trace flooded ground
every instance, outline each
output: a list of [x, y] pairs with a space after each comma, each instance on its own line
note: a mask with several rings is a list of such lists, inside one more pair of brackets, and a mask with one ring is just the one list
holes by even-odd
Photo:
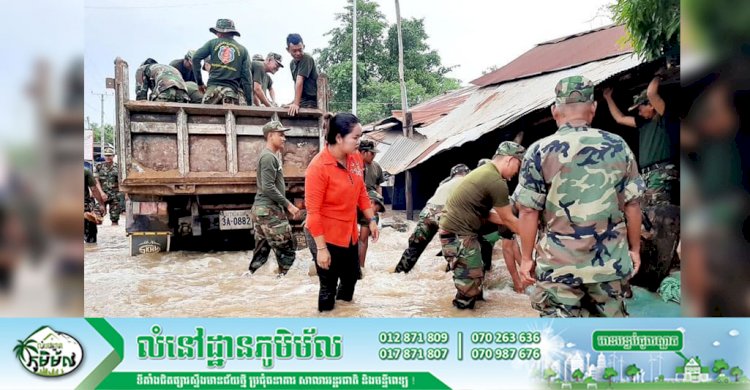
[[[98, 244], [85, 244], [85, 316], [92, 317], [538, 317], [537, 313], [531, 308], [528, 296], [513, 292], [511, 279], [503, 260], [499, 243], [495, 246], [492, 269], [485, 280], [484, 302], [478, 301], [475, 310], [458, 311], [451, 303], [455, 292], [451, 273], [445, 273], [445, 259], [434, 255], [440, 251], [439, 240], [434, 239], [410, 274], [392, 273], [404, 249], [415, 222], [407, 221], [408, 231], [400, 232], [388, 227], [382, 229], [380, 241], [369, 246], [364, 278], [357, 283], [354, 299], [351, 303], [338, 301], [334, 311], [320, 314], [317, 310], [318, 281], [309, 250], [298, 250], [296, 261], [287, 275], [281, 278], [276, 277], [277, 265], [273, 253], [267, 263], [252, 276], [247, 271], [252, 251], [202, 253], [186, 251], [130, 256], [128, 239], [123, 226], [111, 226], [107, 219], [99, 229]], [[634, 297], [627, 302], [629, 314], [635, 317], [674, 317], [682, 315], [678, 304], [664, 302], [656, 293], [634, 286]], [[404, 213], [394, 213], [402, 218]], [[386, 218], [394, 216], [386, 213]]]
[[85, 244], [85, 315], [89, 317], [422, 317], [536, 317], [537, 313], [530, 307], [528, 296], [512, 291], [512, 282], [503, 261], [499, 243], [495, 248], [493, 266], [485, 282], [485, 302], [478, 302], [476, 310], [459, 311], [451, 305], [455, 290], [451, 273], [445, 273], [445, 260], [434, 255], [440, 250], [439, 240], [434, 239], [410, 274], [392, 273], [407, 243], [408, 236], [416, 223], [408, 221], [409, 231], [401, 233], [389, 227], [382, 230], [380, 241], [369, 246], [364, 278], [357, 283], [354, 299], [351, 303], [338, 301], [335, 311], [321, 314], [317, 310], [318, 279], [308, 249], [299, 250], [294, 266], [284, 278], [276, 278], [276, 262], [273, 253], [265, 265], [253, 275], [246, 273], [252, 251], [203, 253], [193, 252], [171, 252], [131, 257], [124, 226], [111, 226], [108, 220], [99, 229], [98, 244]]

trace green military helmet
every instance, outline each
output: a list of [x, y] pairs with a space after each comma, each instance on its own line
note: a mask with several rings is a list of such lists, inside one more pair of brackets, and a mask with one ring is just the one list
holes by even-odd
[[383, 197], [378, 192], [374, 190], [370, 190], [369, 192], [368, 190], [368, 195], [371, 201], [376, 203], [380, 207], [382, 211], [385, 211], [385, 206]]
[[471, 171], [469, 167], [467, 165], [463, 164], [457, 164], [451, 168], [450, 175], [450, 177], [454, 177], [456, 175], [461, 174], [465, 175], [469, 173]]
[[633, 97], [633, 106], [629, 107], [628, 111], [632, 111], [636, 109], [641, 105], [645, 105], [650, 103], [649, 102], [646, 89], [639, 94], [634, 96]]
[[525, 148], [521, 145], [515, 142], [511, 141], [503, 141], [498, 147], [495, 154], [496, 155], [510, 156], [522, 160], [525, 152]]
[[370, 152], [377, 153], [377, 151], [376, 146], [374, 142], [370, 140], [361, 140], [358, 148], [360, 152]]
[[562, 105], [567, 104], [592, 102], [594, 99], [594, 86], [592, 82], [584, 76], [577, 75], [561, 79], [557, 84], [555, 88], [556, 99], [555, 100], [556, 105]]
[[111, 156], [115, 155], [115, 153], [114, 148], [110, 146], [106, 146], [103, 150], [103, 153], [101, 153], [105, 156]]
[[239, 37], [240, 33], [236, 30], [234, 22], [230, 19], [217, 19], [216, 26], [209, 29], [213, 34], [224, 33], [233, 34]]
[[283, 126], [283, 124], [278, 120], [273, 120], [264, 125], [263, 128], [263, 133], [264, 137], [273, 132], [285, 132], [289, 130], [291, 130], [291, 128]]
[[254, 54], [252, 57], [252, 61], [264, 61], [264, 59], [262, 55], [260, 54]]
[[278, 64], [280, 68], [283, 68], [284, 66], [282, 62], [282, 57], [280, 54], [273, 52], [269, 52], [266, 58], [269, 59], [273, 59]]

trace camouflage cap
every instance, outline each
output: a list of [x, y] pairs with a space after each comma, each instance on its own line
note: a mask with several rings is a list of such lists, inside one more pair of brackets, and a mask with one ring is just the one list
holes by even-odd
[[236, 36], [240, 36], [240, 34], [235, 28], [234, 22], [230, 19], [218, 19], [215, 27], [211, 27], [209, 31], [215, 34], [220, 33], [224, 33], [235, 34]]
[[192, 60], [193, 57], [196, 51], [194, 50], [189, 50], [185, 55], [184, 59], [185, 58], [187, 60]]
[[451, 168], [450, 174], [451, 178], [458, 174], [467, 174], [471, 171], [469, 167], [467, 165], [463, 164], [457, 164]]
[[580, 75], [578, 76], [572, 76], [561, 79], [557, 84], [555, 88], [555, 92], [556, 96], [555, 103], [557, 105], [592, 102], [594, 99], [594, 84], [588, 79]]
[[628, 111], [632, 111], [636, 109], [641, 105], [650, 103], [649, 102], [646, 89], [639, 94], [638, 95], [634, 95], [633, 100], [633, 106], [629, 107]]
[[282, 62], [282, 57], [280, 54], [273, 52], [269, 52], [267, 56], [267, 59], [273, 59], [276, 61], [280, 68], [283, 68], [284, 66]]
[[367, 140], [361, 140], [359, 146], [359, 151], [362, 152], [368, 151], [370, 152], [377, 153], [376, 147], [373, 141]]
[[260, 54], [254, 54], [252, 58], [252, 61], [263, 61], [264, 59], [262, 55]]
[[265, 125], [263, 127], [263, 135], [265, 136], [273, 132], [285, 132], [289, 130], [291, 130], [291, 128], [285, 127], [283, 125], [280, 121], [276, 120], [272, 120]]
[[103, 149], [103, 153], [101, 153], [105, 156], [111, 156], [115, 155], [115, 153], [114, 148], [108, 146]]
[[382, 210], [385, 211], [385, 209], [384, 198], [378, 192], [374, 190], [370, 190], [369, 192], [368, 190], [368, 195], [371, 201], [374, 202], [379, 205]]
[[522, 160], [526, 149], [521, 145], [517, 143], [510, 141], [503, 141], [498, 147], [495, 154], [496, 155], [510, 156]]

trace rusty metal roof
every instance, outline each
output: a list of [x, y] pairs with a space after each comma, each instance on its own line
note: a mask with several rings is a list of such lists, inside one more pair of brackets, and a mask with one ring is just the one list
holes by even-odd
[[[470, 86], [448, 92], [435, 97], [423, 103], [416, 105], [408, 110], [412, 113], [412, 122], [414, 127], [428, 126], [446, 115], [456, 107], [463, 103], [478, 87]], [[402, 120], [402, 110], [392, 110], [392, 118]]]
[[471, 81], [471, 84], [483, 87], [564, 69], [632, 52], [632, 47], [628, 44], [623, 42], [626, 35], [626, 31], [623, 25], [611, 25], [605, 27], [541, 43], [504, 66], [490, 73]]
[[554, 100], [554, 86], [560, 78], [578, 74], [586, 75], [596, 85], [611, 77], [638, 66], [642, 62], [633, 54], [625, 54], [613, 58], [592, 62], [575, 67], [542, 75], [478, 89], [462, 104], [454, 109], [445, 117], [429, 126], [418, 129], [419, 133], [427, 138], [420, 139], [409, 139], [401, 136], [379, 157], [381, 166], [392, 175], [417, 166], [444, 151], [475, 140], [492, 131], [510, 124], [528, 113], [550, 106]]

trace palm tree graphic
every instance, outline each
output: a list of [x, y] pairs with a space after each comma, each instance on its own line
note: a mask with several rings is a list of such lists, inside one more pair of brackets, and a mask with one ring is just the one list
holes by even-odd
[[[38, 342], [32, 339], [28, 339], [24, 340], [17, 340], [18, 344], [13, 348], [15, 355], [21, 362], [26, 364], [27, 367], [31, 367], [33, 362], [33, 370], [35, 373], [38, 369], [38, 362], [32, 359], [31, 352], [37, 353], [39, 352], [36, 346], [33, 346]], [[24, 363], [24, 353], [27, 357]]]

